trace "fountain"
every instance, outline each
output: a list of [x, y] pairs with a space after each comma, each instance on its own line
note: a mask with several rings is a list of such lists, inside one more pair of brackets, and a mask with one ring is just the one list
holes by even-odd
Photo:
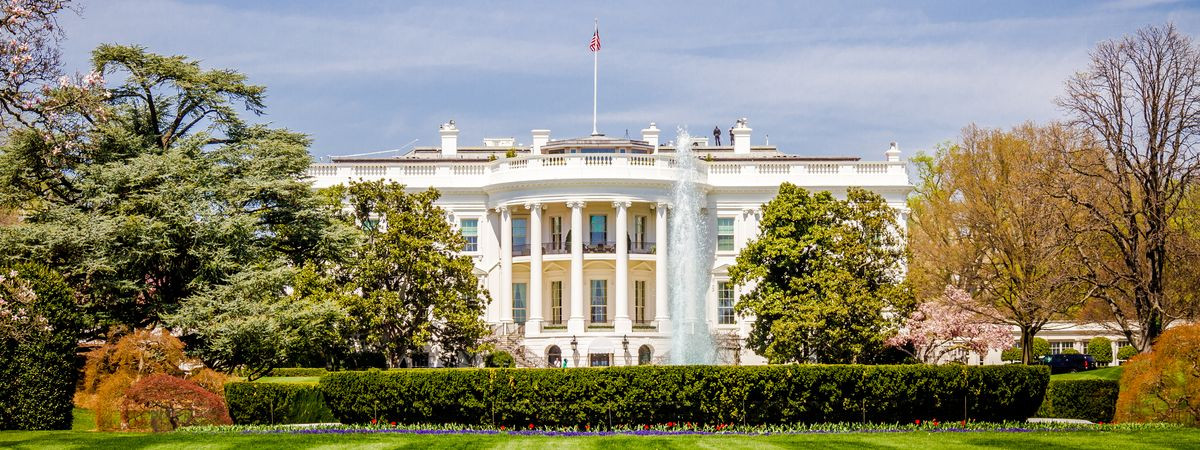
[[673, 187], [668, 236], [669, 240], [668, 269], [670, 284], [668, 288], [672, 318], [670, 359], [672, 364], [713, 364], [716, 355], [715, 346], [706, 318], [705, 300], [709, 286], [713, 258], [714, 240], [709, 238], [708, 225], [711, 221], [702, 212], [706, 202], [706, 195], [698, 184], [699, 163], [689, 143], [690, 137], [685, 127], [679, 127], [675, 148], [676, 167], [680, 176]]

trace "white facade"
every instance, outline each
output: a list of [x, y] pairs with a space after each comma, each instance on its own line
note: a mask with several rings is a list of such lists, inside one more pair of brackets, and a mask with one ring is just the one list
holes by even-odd
[[[440, 127], [441, 147], [417, 148], [403, 156], [384, 158], [334, 158], [332, 163], [315, 164], [308, 170], [317, 188], [361, 180], [393, 180], [415, 191], [433, 187], [443, 194], [438, 204], [448, 212], [448, 218], [476, 242], [466, 253], [474, 257], [476, 273], [494, 298], [485, 313], [500, 346], [512, 352], [521, 366], [540, 366], [565, 359], [568, 366], [623, 365], [669, 360], [671, 312], [666, 301], [669, 279], [664, 267], [671, 249], [665, 245], [672, 187], [680, 175], [670, 145], [660, 145], [658, 129], [652, 124], [642, 132], [642, 140], [618, 139], [598, 135], [577, 139], [551, 140], [549, 130], [532, 130], [532, 146], [518, 146], [513, 139], [488, 139], [485, 146], [459, 146], [457, 128], [452, 121]], [[732, 315], [730, 307], [738, 292], [724, 284], [738, 251], [756, 234], [762, 205], [774, 197], [783, 181], [842, 197], [849, 186], [874, 190], [904, 217], [910, 186], [906, 166], [894, 144], [880, 161], [861, 161], [856, 158], [810, 158], [785, 154], [773, 147], [752, 145], [751, 130], [742, 120], [733, 131], [736, 140], [732, 146], [693, 145], [702, 162], [696, 170], [710, 220], [707, 235], [716, 237], [712, 279], [705, 302], [709, 327], [718, 339], [719, 362], [749, 364], [766, 362], [743, 348], [750, 322]]]

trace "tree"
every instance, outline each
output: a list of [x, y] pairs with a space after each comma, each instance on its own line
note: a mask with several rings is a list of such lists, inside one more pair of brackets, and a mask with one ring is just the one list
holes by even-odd
[[1067, 231], [1066, 224], [1080, 219], [1071, 214], [1066, 202], [1052, 196], [1049, 187], [1057, 175], [1058, 159], [1055, 149], [1074, 139], [1067, 129], [1054, 125], [1042, 127], [1026, 124], [1008, 131], [984, 129], [972, 126], [963, 130], [960, 144], [943, 146], [936, 155], [915, 157], [919, 181], [909, 203], [911, 211], [909, 244], [913, 256], [909, 278], [920, 298], [931, 298], [947, 285], [961, 286], [975, 301], [966, 306], [975, 313], [1019, 328], [1023, 363], [1032, 361], [1032, 340], [1045, 324], [1056, 318], [1064, 319], [1089, 296], [1073, 275], [1073, 253], [1078, 236]]
[[[227, 283], [189, 299], [177, 313], [168, 318], [168, 324], [189, 331], [196, 342], [190, 353], [204, 361], [206, 366], [227, 372], [239, 369], [251, 381], [312, 352], [331, 353], [346, 345], [339, 331], [346, 320], [346, 313], [334, 297], [307, 295], [307, 280], [317, 276], [311, 266], [300, 270], [285, 266], [279, 266], [266, 270], [247, 270], [234, 275]], [[334, 365], [336, 361], [326, 358], [327, 365]]]
[[1115, 419], [1120, 422], [1170, 422], [1193, 426], [1200, 424], [1200, 363], [1200, 324], [1187, 324], [1170, 328], [1162, 335], [1152, 351], [1140, 353], [1125, 364], [1121, 378]]
[[1108, 338], [1101, 336], [1097, 336], [1089, 340], [1086, 348], [1087, 354], [1092, 356], [1095, 361], [1100, 364], [1107, 365], [1113, 361], [1112, 342]]
[[906, 288], [901, 281], [905, 253], [895, 213], [879, 195], [857, 188], [848, 189], [845, 200], [835, 199], [828, 191], [813, 194], [788, 182], [780, 186], [778, 195], [764, 206], [759, 237], [748, 244], [737, 257], [737, 264], [729, 269], [731, 281], [749, 289], [735, 306], [739, 315], [756, 317], [746, 344], [773, 363], [814, 361], [829, 363], [855, 362], [881, 347], [888, 331], [894, 328], [896, 320], [883, 312], [888, 310], [905, 314], [911, 306]]
[[346, 187], [335, 187], [332, 195], [350, 205], [351, 216], [346, 219], [363, 226], [365, 240], [345, 265], [345, 278], [359, 295], [346, 297], [352, 336], [386, 354], [390, 367], [397, 367], [426, 345], [436, 344], [447, 359], [461, 352], [474, 352], [488, 330], [481, 316], [489, 299], [473, 272], [474, 265], [470, 257], [459, 254], [466, 242], [446, 219], [445, 211], [433, 204], [441, 196], [435, 189], [408, 194], [402, 185], [378, 181], [353, 183]]
[[221, 397], [188, 380], [164, 374], [154, 374], [141, 379], [129, 387], [121, 406], [121, 417], [122, 429], [128, 430], [139, 429], [150, 429], [154, 431], [172, 431], [182, 426], [213, 425], [232, 425], [226, 406]]
[[1088, 220], [1073, 224], [1071, 230], [1101, 244], [1080, 248], [1077, 256], [1088, 270], [1079, 278], [1094, 289], [1094, 295], [1108, 305], [1113, 317], [1131, 343], [1146, 352], [1170, 321], [1167, 312], [1168, 265], [1173, 257], [1172, 242], [1180, 237], [1180, 228], [1172, 226], [1200, 168], [1200, 48], [1172, 25], [1142, 28], [1134, 36], [1103, 42], [1092, 52], [1090, 66], [1067, 81], [1066, 95], [1057, 102], [1072, 116], [1072, 124], [1088, 133], [1094, 145], [1061, 148], [1065, 167], [1058, 193], [1086, 216]]
[[942, 298], [921, 303], [906, 320], [898, 333], [887, 340], [887, 345], [899, 348], [927, 364], [938, 364], [946, 355], [957, 352], [975, 351], [982, 359], [990, 349], [1004, 349], [1013, 344], [1013, 336], [1008, 326], [996, 324], [971, 312], [973, 301], [965, 291], [948, 285]]
[[[243, 125], [233, 112], [239, 101], [253, 112], [260, 111], [262, 87], [244, 84], [244, 76], [225, 70], [202, 70], [188, 58], [155, 56], [138, 47], [102, 46], [94, 54], [95, 67], [107, 74], [128, 73], [127, 81], [116, 89], [105, 111], [110, 120], [96, 121], [87, 136], [66, 152], [57, 151], [36, 132], [17, 133], [0, 151], [0, 198], [23, 212], [23, 221], [0, 230], [0, 243], [13, 250], [0, 258], [47, 261], [78, 287], [85, 308], [96, 320], [92, 335], [99, 336], [111, 325], [154, 326], [193, 296], [206, 295], [244, 270], [263, 270], [281, 264], [300, 265], [336, 262], [354, 244], [354, 231], [334, 218], [335, 206], [322, 203], [305, 178], [310, 161], [307, 138], [290, 131]], [[87, 111], [77, 114], [91, 120]]]

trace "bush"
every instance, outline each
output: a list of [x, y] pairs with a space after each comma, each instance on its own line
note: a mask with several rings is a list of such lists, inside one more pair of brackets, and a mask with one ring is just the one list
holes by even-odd
[[964, 418], [989, 421], [1022, 420], [1034, 414], [1040, 404], [1049, 375], [1045, 367], [1015, 366], [942, 366], [783, 365], [777, 366], [653, 366], [557, 369], [470, 369], [333, 372], [321, 378], [320, 386], [330, 410], [343, 423], [365, 423], [373, 419], [411, 423], [510, 424], [567, 425], [684, 422], [761, 424], [807, 422], [910, 422], [916, 419], [958, 420]]
[[1077, 350], [1073, 348], [1066, 348], [1061, 351], [1061, 354], [1079, 354], [1081, 353]]
[[273, 377], [317, 377], [327, 374], [328, 370], [321, 368], [276, 368], [269, 371], [266, 376]]
[[[1032, 344], [1033, 349], [1032, 358], [1035, 360], [1042, 356], [1050, 354], [1050, 345], [1048, 341], [1042, 338], [1037, 338], [1035, 337]], [[1022, 350], [1018, 347], [1012, 347], [1002, 352], [1001, 358], [1005, 361], [1020, 361], [1022, 357]]]
[[1096, 422], [1111, 422], [1114, 416], [1119, 389], [1119, 383], [1114, 380], [1087, 379], [1079, 380], [1052, 380], [1048, 385], [1043, 403], [1037, 413], [1039, 417], [1080, 419]]
[[1123, 361], [1127, 361], [1138, 355], [1139, 352], [1132, 346], [1128, 345], [1118, 348], [1117, 358]]
[[12, 269], [0, 269], [0, 429], [42, 430], [71, 428], [74, 390], [78, 376], [78, 367], [75, 357], [79, 334], [83, 325], [72, 292], [60, 275], [43, 266], [31, 264], [21, 264]]
[[290, 383], [234, 382], [225, 385], [225, 396], [233, 423], [240, 425], [311, 423], [324, 423], [337, 421], [326, 405], [320, 389], [315, 385]]
[[1174, 327], [1167, 330], [1156, 340], [1151, 352], [1135, 356], [1125, 364], [1120, 382], [1120, 394], [1117, 406], [1117, 420], [1124, 422], [1168, 422], [1190, 425], [1200, 424], [1200, 364], [1200, 323]]
[[135, 430], [171, 431], [183, 426], [206, 425], [228, 425], [232, 423], [224, 404], [219, 396], [190, 381], [164, 374], [157, 374], [144, 377], [133, 384], [126, 392], [122, 408], [122, 422], [126, 429]]
[[515, 360], [508, 351], [498, 351], [488, 354], [485, 358], [484, 363], [485, 367], [494, 368], [508, 368], [515, 367]]
[[1092, 356], [1097, 363], [1104, 365], [1108, 365], [1113, 361], [1112, 348], [1112, 341], [1106, 337], [1098, 336], [1091, 339], [1087, 345], [1087, 354]]

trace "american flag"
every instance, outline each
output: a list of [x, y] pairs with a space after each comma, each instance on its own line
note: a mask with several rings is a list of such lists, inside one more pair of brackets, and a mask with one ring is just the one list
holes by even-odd
[[592, 52], [598, 52], [601, 47], [598, 29], [594, 33], [589, 47]]

